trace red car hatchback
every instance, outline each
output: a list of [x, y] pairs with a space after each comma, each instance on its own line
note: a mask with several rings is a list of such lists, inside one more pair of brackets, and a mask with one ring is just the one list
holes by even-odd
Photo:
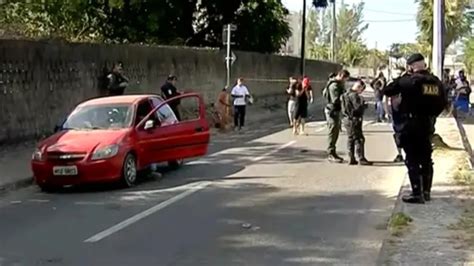
[[[202, 156], [206, 154], [210, 138], [209, 125], [205, 117], [206, 112], [203, 100], [198, 94], [188, 93], [166, 101], [156, 95], [133, 95], [106, 97], [89, 100], [77, 106], [53, 135], [39, 142], [32, 158], [32, 170], [37, 184], [45, 191], [50, 191], [68, 185], [77, 185], [89, 183], [121, 181], [127, 186], [133, 186], [137, 180], [138, 172], [147, 169], [152, 163], [167, 162], [175, 166], [185, 158]], [[185, 101], [195, 107], [194, 114], [185, 116], [179, 122], [168, 104], [172, 100]]]

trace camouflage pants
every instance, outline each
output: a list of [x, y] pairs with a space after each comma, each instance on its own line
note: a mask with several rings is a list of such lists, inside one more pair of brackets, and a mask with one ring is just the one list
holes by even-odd
[[343, 122], [347, 132], [348, 140], [347, 146], [349, 155], [351, 158], [354, 158], [356, 154], [359, 159], [365, 158], [365, 152], [364, 148], [365, 144], [365, 138], [363, 134], [363, 123], [362, 118], [345, 118]]
[[335, 154], [336, 152], [336, 145], [339, 135], [341, 128], [341, 122], [340, 113], [338, 112], [332, 113], [327, 109], [325, 109], [325, 113], [328, 130], [328, 146], [327, 150], [328, 154]]

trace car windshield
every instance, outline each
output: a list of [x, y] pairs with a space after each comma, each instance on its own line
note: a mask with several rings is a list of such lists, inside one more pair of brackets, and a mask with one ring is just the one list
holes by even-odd
[[80, 130], [111, 129], [119, 129], [126, 128], [131, 126], [133, 114], [132, 113], [133, 107], [128, 104], [109, 104], [105, 105], [79, 106], [71, 113], [63, 124], [62, 129]]

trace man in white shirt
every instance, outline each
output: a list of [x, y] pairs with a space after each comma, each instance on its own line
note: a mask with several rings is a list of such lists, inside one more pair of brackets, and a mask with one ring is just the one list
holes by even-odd
[[250, 98], [250, 94], [247, 87], [242, 83], [244, 82], [243, 78], [239, 78], [237, 81], [237, 85], [232, 89], [231, 94], [234, 100], [233, 102], [234, 106], [234, 121], [235, 129], [241, 130], [244, 125], [245, 122], [246, 106], [247, 99]]

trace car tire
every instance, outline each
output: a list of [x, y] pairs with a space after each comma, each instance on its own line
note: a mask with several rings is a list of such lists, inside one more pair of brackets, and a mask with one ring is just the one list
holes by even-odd
[[171, 169], [175, 170], [179, 168], [184, 164], [184, 160], [183, 159], [180, 159], [176, 160], [168, 161], [168, 165]]
[[122, 169], [122, 182], [124, 186], [129, 187], [133, 187], [136, 183], [138, 176], [137, 165], [137, 161], [135, 156], [131, 153], [128, 153], [125, 158]]

